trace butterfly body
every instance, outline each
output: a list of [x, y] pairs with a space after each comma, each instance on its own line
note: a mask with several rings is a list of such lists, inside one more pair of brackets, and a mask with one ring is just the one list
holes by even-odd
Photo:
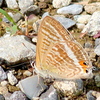
[[[46, 17], [45, 17], [41, 23], [38, 34], [37, 48], [36, 53], [36, 65], [35, 67], [36, 71], [44, 77], [49, 78], [47, 77], [58, 79], [73, 79], [88, 78], [92, 77], [92, 67], [91, 63], [87, 54], [82, 47], [77, 41], [73, 40], [73, 37], [69, 33], [59, 22], [52, 18], [48, 16]], [[83, 63], [86, 62], [86, 65]]]

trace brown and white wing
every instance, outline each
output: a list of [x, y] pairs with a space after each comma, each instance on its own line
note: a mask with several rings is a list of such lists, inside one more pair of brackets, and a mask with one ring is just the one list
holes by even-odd
[[[80, 75], [77, 73], [87, 73], [85, 72], [84, 71], [84, 67], [81, 63], [79, 63], [80, 61], [85, 62], [86, 60], [89, 64], [89, 60], [88, 57], [86, 53], [83, 49], [81, 45], [76, 42], [72, 41], [72, 37], [70, 37], [70, 35], [66, 30], [59, 22], [52, 18], [48, 16], [44, 18], [40, 26], [38, 34], [37, 48], [36, 53], [36, 67], [39, 71], [44, 73], [49, 76], [56, 78], [72, 79], [70, 78], [73, 77], [80, 77], [76, 75]], [[85, 66], [86, 68], [89, 66]], [[80, 78], [82, 77], [81, 75]], [[83, 68], [81, 67], [83, 66]]]
[[43, 59], [50, 48], [50, 45], [52, 45], [58, 42], [59, 41], [67, 40], [71, 40], [71, 37], [70, 39], [69, 35], [64, 27], [57, 21], [51, 17], [49, 16], [48, 16], [43, 19], [39, 28], [38, 35], [37, 45], [36, 54], [36, 64], [38, 68], [40, 65], [40, 63], [44, 62]]

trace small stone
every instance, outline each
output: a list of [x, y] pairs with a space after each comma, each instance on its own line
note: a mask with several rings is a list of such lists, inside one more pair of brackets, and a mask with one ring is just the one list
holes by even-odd
[[17, 22], [23, 17], [21, 13], [17, 13], [14, 15], [13, 15], [12, 19], [13, 18], [15, 22]]
[[99, 57], [100, 55], [100, 44], [94, 49], [94, 53], [98, 55]]
[[37, 43], [37, 37], [33, 37], [32, 40], [32, 42]]
[[100, 38], [96, 38], [98, 39], [95, 39], [95, 46], [96, 48], [99, 44], [100, 46]]
[[53, 0], [52, 3], [53, 3], [53, 7], [56, 8], [60, 8], [64, 6], [66, 6], [70, 4], [72, 0]]
[[10, 100], [10, 96], [13, 94], [10, 93], [6, 93], [5, 95], [4, 93], [5, 100]]
[[10, 100], [28, 100], [25, 95], [26, 94], [24, 94], [20, 91], [16, 91], [10, 96]]
[[38, 19], [39, 21], [39, 17], [35, 16], [37, 15], [31, 14], [32, 15], [28, 16], [28, 23], [29, 25], [33, 25], [33, 23], [37, 21]]
[[71, 19], [59, 16], [53, 16], [56, 20], [60, 22], [65, 28], [66, 29], [67, 29], [75, 25], [76, 24], [75, 21], [71, 20]]
[[46, 8], [47, 7], [47, 3], [43, 2], [39, 2], [38, 4], [39, 8]]
[[38, 33], [38, 30], [41, 20], [37, 20], [37, 21], [33, 23], [33, 28], [36, 33]]
[[35, 3], [33, 1], [35, 0], [18, 0], [19, 6], [20, 9], [23, 10], [29, 7]]
[[7, 78], [7, 76], [5, 72], [4, 71], [0, 65], [0, 81], [1, 81]]
[[6, 81], [2, 81], [1, 84], [3, 86], [5, 86], [9, 83]]
[[[44, 86], [43, 78], [42, 77], [38, 77], [36, 74], [36, 76], [32, 76], [27, 78], [20, 81], [19, 81], [18, 85], [22, 91], [23, 92], [27, 95], [27, 97], [34, 100], [36, 98], [48, 87], [45, 85]], [[38, 78], [39, 78], [39, 79], [38, 80]]]
[[[95, 75], [95, 83], [97, 87], [100, 87], [100, 74], [96, 74], [98, 75]], [[99, 50], [100, 50], [100, 49], [99, 48]]]
[[45, 12], [42, 16], [42, 18], [47, 17], [45, 16], [50, 16], [49, 12]]
[[58, 9], [57, 12], [59, 14], [65, 14], [63, 15], [70, 14], [74, 14], [72, 15], [80, 14], [83, 10], [83, 6], [78, 4], [71, 4], [71, 5], [64, 7]]
[[85, 26], [81, 33], [88, 33], [88, 35], [93, 36], [97, 34], [100, 29], [100, 23], [99, 25], [100, 21], [99, 18], [100, 20], [100, 11], [96, 11], [98, 12], [94, 12], [90, 19], [90, 20]]
[[1, 94], [0, 95], [0, 100], [5, 100], [4, 96]]
[[76, 24], [77, 28], [79, 29], [83, 29], [85, 26], [85, 24], [77, 23]]
[[7, 73], [9, 83], [12, 85], [14, 85], [18, 82], [17, 78], [13, 75], [11, 71], [9, 71], [8, 75]]
[[90, 91], [86, 94], [87, 98], [87, 100], [96, 100], [94, 96], [92, 94], [93, 91], [92, 90]]
[[8, 88], [5, 86], [0, 86], [0, 94], [4, 94], [8, 93]]
[[27, 70], [28, 71], [26, 71], [22, 74], [26, 76], [31, 76], [33, 74], [31, 72]]
[[96, 97], [96, 100], [100, 100], [100, 92], [94, 91], [92, 91], [92, 95]]
[[82, 24], [87, 24], [91, 17], [91, 15], [75, 15], [74, 18], [75, 21]]
[[21, 10], [22, 13], [28, 15], [32, 13], [37, 14], [40, 12], [40, 8], [36, 5], [32, 5], [28, 7]]
[[19, 7], [18, 6], [18, 5], [16, 0], [6, 0], [6, 1], [8, 8], [14, 9]]
[[82, 93], [83, 89], [83, 81], [81, 80], [77, 80], [75, 81], [55, 81], [53, 84], [55, 88], [56, 88], [59, 93], [60, 91], [62, 95], [63, 94], [65, 96], [70, 96], [71, 97], [76, 96]]
[[58, 100], [58, 97], [56, 89], [51, 85], [49, 89], [44, 93], [40, 96], [40, 100]]
[[0, 0], [0, 8], [2, 6], [3, 0]]
[[94, 3], [91, 3], [86, 5], [84, 8], [87, 13], [92, 14], [96, 11], [100, 11], [100, 3], [98, 2]]

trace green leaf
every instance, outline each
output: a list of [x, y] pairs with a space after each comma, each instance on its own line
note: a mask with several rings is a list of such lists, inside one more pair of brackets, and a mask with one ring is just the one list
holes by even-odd
[[12, 22], [13, 25], [16, 25], [16, 23], [13, 19], [5, 10], [1, 9], [0, 8], [0, 13], [1, 13], [11, 22]]
[[10, 27], [5, 28], [7, 29], [5, 30], [11, 33], [11, 35], [15, 34], [18, 30], [17, 26], [15, 25], [14, 25]]

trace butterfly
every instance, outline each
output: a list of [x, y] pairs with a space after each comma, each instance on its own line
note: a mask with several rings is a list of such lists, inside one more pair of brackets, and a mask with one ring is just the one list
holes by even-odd
[[37, 73], [38, 73], [42, 76], [46, 78], [63, 79], [81, 79], [90, 78], [93, 76], [92, 71], [92, 65], [87, 53], [86, 52], [83, 48], [74, 38], [69, 31], [64, 28], [61, 24], [61, 23], [56, 20], [53, 18], [49, 16], [46, 16], [42, 21], [39, 28], [38, 33], [37, 45], [36, 50], [36, 64], [35, 68]]

